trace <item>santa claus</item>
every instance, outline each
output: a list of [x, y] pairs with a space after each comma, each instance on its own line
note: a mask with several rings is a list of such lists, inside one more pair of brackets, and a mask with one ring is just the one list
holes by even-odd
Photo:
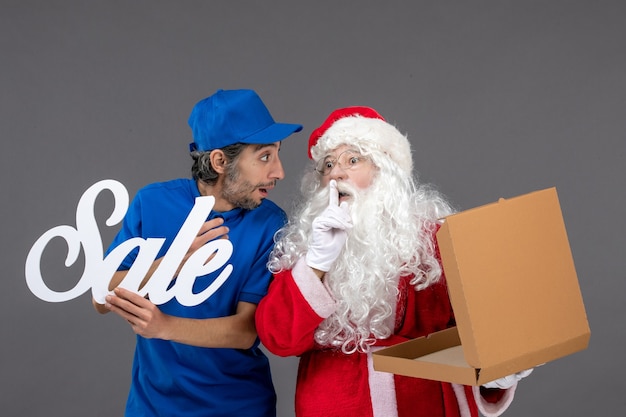
[[504, 412], [512, 400], [518, 381], [531, 371], [505, 377], [481, 387], [472, 387], [378, 372], [373, 369], [371, 353], [377, 349], [442, 330], [455, 324], [434, 235], [441, 219], [454, 211], [445, 198], [433, 188], [418, 182], [414, 174], [409, 140], [375, 110], [367, 107], [349, 107], [336, 110], [310, 136], [308, 149], [313, 168], [303, 176], [301, 190], [304, 198], [289, 222], [277, 235], [268, 266], [275, 275], [268, 294], [259, 304], [256, 314], [257, 331], [263, 344], [275, 355], [300, 357], [296, 388], [295, 409], [297, 417], [368, 416], [429, 416], [496, 416]]

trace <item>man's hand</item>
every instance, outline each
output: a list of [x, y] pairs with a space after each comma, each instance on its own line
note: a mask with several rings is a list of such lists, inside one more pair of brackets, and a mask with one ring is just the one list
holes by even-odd
[[[223, 226], [224, 221], [222, 217], [217, 217], [210, 220], [206, 221], [200, 229], [197, 235], [193, 241], [181, 265], [198, 249], [210, 241], [219, 238], [228, 239], [229, 228], [227, 226]], [[181, 271], [179, 266], [179, 270], [177, 273]]]
[[[197, 250], [208, 242], [218, 238], [228, 239], [229, 228], [223, 225], [224, 219], [217, 217], [203, 223], [203, 224], [177, 269], [172, 279], [177, 277], [182, 267], [190, 256]], [[126, 276], [129, 270], [121, 270], [115, 272], [109, 284], [110, 291], [119, 286]], [[143, 288], [158, 268], [163, 258], [161, 257], [154, 261], [139, 286], [139, 289]], [[92, 298], [92, 303], [94, 307], [99, 313], [104, 314], [112, 311], [104, 305]], [[216, 254], [214, 253], [205, 261], [208, 262]]]
[[118, 315], [127, 321], [135, 333], [146, 338], [155, 338], [168, 339], [168, 327], [169, 317], [160, 311], [155, 304], [143, 297], [124, 288], [116, 288], [113, 295], [107, 295], [105, 307], [112, 312]]
[[329, 184], [330, 192], [329, 205], [318, 217], [313, 220], [311, 239], [306, 257], [306, 264], [312, 268], [325, 272], [329, 270], [339, 255], [345, 243], [347, 236], [347, 230], [353, 227], [347, 203], [338, 204], [339, 199], [336, 181], [332, 179]]

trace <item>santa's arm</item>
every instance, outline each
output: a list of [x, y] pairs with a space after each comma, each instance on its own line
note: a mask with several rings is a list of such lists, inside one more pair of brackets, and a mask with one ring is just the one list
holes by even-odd
[[526, 370], [503, 377], [480, 386], [474, 386], [474, 387], [452, 384], [461, 410], [463, 410], [462, 404], [468, 404], [467, 397], [472, 397], [478, 409], [483, 416], [488, 417], [496, 417], [502, 415], [508, 408], [513, 400], [516, 389], [519, 381], [529, 375], [533, 369]]
[[260, 339], [264, 346], [271, 352], [280, 356], [296, 356], [314, 348], [314, 342], [313, 335], [319, 324], [335, 310], [335, 302], [329, 291], [312, 270], [303, 260], [299, 260], [291, 271], [284, 271], [275, 275], [267, 294], [258, 305], [255, 318], [257, 331]]
[[487, 417], [493, 417], [501, 415], [509, 406], [512, 401], [519, 381], [532, 373], [533, 367], [495, 380], [478, 387], [473, 388], [474, 397], [481, 413]]
[[507, 389], [493, 389], [482, 387], [472, 387], [473, 395], [478, 408], [483, 416], [488, 417], [497, 417], [504, 413], [511, 403], [512, 403], [517, 385], [517, 383], [514, 385]]

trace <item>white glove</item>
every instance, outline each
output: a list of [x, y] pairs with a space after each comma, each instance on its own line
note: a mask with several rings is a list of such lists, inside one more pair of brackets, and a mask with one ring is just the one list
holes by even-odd
[[332, 265], [339, 255], [345, 243], [347, 236], [347, 229], [352, 228], [352, 222], [347, 203], [338, 204], [339, 199], [336, 181], [332, 179], [329, 184], [330, 197], [329, 198], [329, 206], [317, 217], [312, 221], [312, 232], [306, 259], [307, 265], [315, 269], [326, 272], [330, 269]]
[[483, 385], [483, 387], [487, 388], [491, 388], [508, 389], [515, 385], [519, 381], [523, 378], [527, 377], [533, 370], [533, 368], [526, 370], [494, 380]]

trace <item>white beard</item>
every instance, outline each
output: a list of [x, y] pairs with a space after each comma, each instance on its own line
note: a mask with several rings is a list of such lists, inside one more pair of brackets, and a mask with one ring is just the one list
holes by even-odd
[[[321, 323], [315, 333], [315, 341], [323, 346], [340, 348], [344, 353], [367, 352], [376, 339], [385, 339], [392, 335], [394, 330], [399, 277], [412, 275], [416, 277], [410, 282], [418, 289], [424, 288], [439, 278], [441, 271], [435, 255], [432, 235], [438, 215], [449, 213], [449, 208], [439, 195], [420, 189], [416, 191], [411, 180], [400, 181], [389, 176], [384, 180], [379, 176], [367, 190], [356, 190], [340, 182], [338, 188], [340, 192], [346, 191], [353, 196], [350, 205], [353, 227], [349, 231], [345, 245], [340, 255], [323, 279], [337, 301], [337, 310]], [[305, 205], [281, 233], [269, 263], [270, 270], [274, 272], [292, 267], [294, 263], [306, 253], [312, 220], [326, 208], [328, 200], [328, 187], [310, 193]], [[302, 190], [316, 189], [304, 178]]]
[[[344, 352], [365, 351], [375, 340], [389, 337], [393, 331], [399, 274], [401, 269], [396, 256], [378, 245], [387, 236], [395, 233], [392, 222], [380, 215], [383, 202], [377, 190], [373, 187], [365, 191], [347, 189], [353, 197], [350, 208], [354, 227], [348, 231], [348, 236], [343, 251], [324, 278], [327, 285], [335, 296], [337, 307], [335, 313], [322, 322], [316, 332], [316, 340], [319, 344], [341, 347]], [[346, 190], [346, 185], [338, 184], [339, 191]]]

